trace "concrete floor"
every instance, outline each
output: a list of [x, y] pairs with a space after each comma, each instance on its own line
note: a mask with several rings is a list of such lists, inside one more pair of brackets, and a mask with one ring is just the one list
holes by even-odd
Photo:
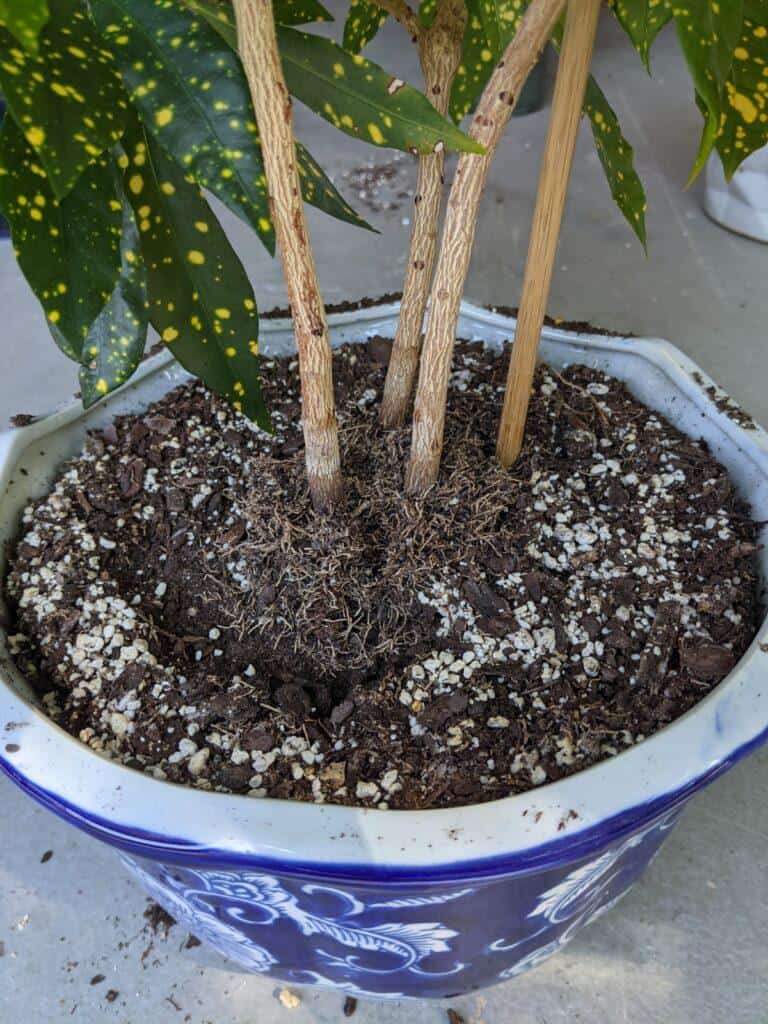
[[[565, 951], [532, 973], [478, 996], [454, 1000], [451, 1005], [474, 1024], [551, 1024], [555, 1022], [699, 1024], [766, 1024], [768, 1016], [768, 754], [764, 752], [743, 763], [696, 800], [639, 887]], [[655, 57], [656, 79], [649, 81], [610, 23], [604, 25], [594, 67], [638, 153], [638, 166], [648, 191], [650, 254], [648, 261], [612, 205], [586, 130], [580, 143], [549, 309], [552, 314], [669, 339], [682, 347], [761, 421], [768, 422], [768, 352], [763, 338], [768, 315], [768, 247], [724, 232], [701, 215], [699, 186], [682, 191], [697, 143], [698, 120], [671, 35], [660, 38]], [[60, 1024], [70, 1020], [207, 1024], [265, 1024], [286, 1018], [301, 1024], [341, 1019], [342, 998], [330, 993], [303, 992], [297, 1009], [284, 1008], [271, 981], [232, 973], [200, 948], [185, 950], [186, 933], [174, 927], [166, 939], [151, 935], [142, 916], [147, 902], [108, 850], [37, 808], [5, 781], [0, 781], [0, 1021]], [[547, 124], [546, 111], [514, 122], [494, 163], [466, 294], [477, 302], [517, 302], [541, 143]], [[55, 349], [6, 244], [0, 248], [0, 303], [6, 322], [0, 375], [0, 422], [16, 411], [43, 413], [76, 389], [76, 370]], [[311, 213], [313, 239], [327, 301], [397, 289], [401, 283], [408, 230], [408, 202], [399, 209], [370, 214], [382, 234], [375, 238]], [[392, 154], [359, 145], [298, 111], [299, 133], [343, 189], [345, 172], [367, 162], [387, 164]], [[265, 309], [285, 300], [278, 265], [270, 261], [247, 230], [225, 217]], [[363, 1024], [406, 1020], [443, 1021], [445, 1005], [360, 1005], [356, 1019]], [[389, 26], [371, 48], [371, 55], [402, 76], [418, 82], [414, 62], [397, 28]], [[400, 160], [393, 194], [415, 180], [411, 161]]]

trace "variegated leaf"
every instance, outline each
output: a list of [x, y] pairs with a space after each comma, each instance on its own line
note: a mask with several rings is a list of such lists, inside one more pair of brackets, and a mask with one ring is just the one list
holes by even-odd
[[25, 50], [34, 55], [38, 54], [38, 37], [41, 30], [49, 18], [49, 9], [47, 0], [0, 0], [0, 25], [8, 30], [22, 46]]
[[188, 178], [149, 135], [131, 128], [125, 135], [125, 188], [137, 219], [148, 277], [150, 321], [181, 364], [252, 419], [267, 427], [268, 419], [261, 394], [258, 372], [258, 316], [252, 289], [242, 266], [219, 223], [193, 179]]
[[175, 160], [238, 215], [250, 222], [270, 252], [274, 252], [274, 230], [270, 219], [266, 180], [248, 90], [239, 60], [207, 22], [178, 3], [157, 4], [154, 0], [92, 0], [94, 15], [108, 45], [113, 49], [123, 79], [146, 127]]
[[672, 17], [672, 0], [609, 0], [609, 4], [614, 14], [640, 55], [646, 68], [650, 70], [650, 49], [657, 35]]
[[[316, 0], [273, 0], [273, 12], [276, 23], [288, 25], [306, 24], [315, 22], [334, 21], [332, 15]], [[232, 5], [224, 0], [182, 0], [189, 9], [205, 18], [217, 29], [232, 47], [236, 49], [236, 24]]]
[[725, 84], [725, 107], [716, 143], [726, 175], [730, 177], [742, 161], [751, 153], [768, 144], [768, 0], [745, 0], [742, 33], [734, 52], [734, 58], [729, 77]]
[[419, 19], [424, 26], [429, 27], [433, 23], [437, 10], [439, 0], [420, 0], [418, 9]]
[[275, 20], [278, 24], [291, 25], [307, 24], [317, 22], [329, 22], [334, 20], [328, 10], [317, 0], [273, 0], [273, 7]]
[[726, 88], [725, 84], [731, 69], [734, 51], [741, 34], [743, 19], [743, 0], [686, 0], [674, 7], [673, 12], [679, 41], [693, 80], [700, 107], [704, 116], [704, 127], [691, 178], [695, 178], [704, 165], [714, 146], [721, 124]]
[[139, 233], [131, 206], [126, 197], [116, 168], [113, 168], [117, 177], [116, 191], [122, 206], [122, 233], [120, 246], [121, 262], [119, 277], [111, 296], [89, 330], [83, 346], [79, 376], [83, 405], [88, 407], [126, 382], [138, 366], [143, 354], [146, 340], [148, 320], [147, 276], [140, 245]]
[[[647, 244], [645, 217], [647, 206], [645, 190], [634, 166], [634, 149], [624, 136], [615, 113], [594, 77], [590, 73], [587, 83], [584, 101], [584, 111], [590, 119], [595, 146], [614, 201], [645, 249]], [[563, 22], [561, 17], [552, 35], [552, 41], [558, 53], [562, 42]]]
[[[526, 0], [468, 0], [468, 18], [463, 41], [461, 60], [452, 86], [450, 112], [457, 123], [470, 111], [479, 98], [505, 48], [514, 35], [527, 5]], [[489, 23], [492, 27], [493, 39], [489, 35]], [[491, 4], [493, 10], [489, 11], [485, 5]]]
[[622, 213], [644, 247], [647, 243], [645, 216], [647, 204], [644, 188], [635, 168], [633, 148], [624, 136], [615, 113], [594, 78], [590, 74], [585, 97], [585, 110], [590, 119], [595, 146], [614, 200]]
[[[203, 186], [219, 197], [233, 212], [249, 222], [272, 254], [275, 243], [258, 132], [247, 82], [237, 53], [231, 48], [237, 43], [231, 8], [208, 0], [189, 0], [188, 4], [173, 3], [159, 10], [153, 0], [94, 0], [94, 11], [107, 39], [114, 47], [122, 73], [146, 125], [162, 145]], [[304, 147], [298, 147], [297, 158], [305, 200], [333, 217], [370, 230], [368, 223], [347, 203]]]
[[9, 108], [45, 170], [55, 194], [61, 198], [69, 191], [87, 166], [106, 148], [110, 147], [121, 135], [128, 102], [114, 63], [81, 5], [63, 0], [51, 0], [49, 20], [39, 37], [39, 55], [24, 54], [7, 30], [0, 28], [0, 84]]
[[62, 200], [57, 199], [33, 149], [24, 137], [11, 115], [6, 114], [0, 138], [0, 204], [10, 224], [18, 263], [45, 312], [51, 332], [60, 348], [72, 359], [80, 359], [87, 332], [111, 295], [120, 270], [121, 204], [116, 193], [111, 163], [104, 155], [97, 158], [81, 176], [76, 185]]
[[373, 0], [351, 0], [350, 6], [344, 26], [343, 37], [343, 48], [353, 54], [359, 54], [375, 36], [388, 17], [387, 13]]
[[278, 41], [287, 83], [292, 94], [343, 132], [378, 145], [422, 153], [432, 153], [436, 147], [482, 153], [482, 147], [456, 128], [450, 121], [440, 115], [425, 96], [413, 87], [391, 76], [380, 67], [358, 55], [352, 55], [330, 40], [284, 27], [278, 27]]

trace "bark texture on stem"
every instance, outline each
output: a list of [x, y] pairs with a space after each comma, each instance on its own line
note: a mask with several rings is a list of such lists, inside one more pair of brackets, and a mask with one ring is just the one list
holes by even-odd
[[431, 295], [430, 310], [422, 354], [413, 421], [411, 456], [406, 476], [406, 489], [413, 494], [422, 494], [435, 482], [439, 468], [443, 439], [447, 391], [460, 303], [469, 265], [479, 206], [491, 160], [518, 99], [521, 89], [539, 57], [564, 4], [564, 0], [532, 0], [516, 32], [489, 80], [472, 121], [470, 135], [487, 148], [483, 155], [461, 153], [449, 197], [444, 230]]
[[[417, 186], [414, 198], [413, 225], [399, 318], [380, 411], [380, 419], [383, 425], [390, 427], [398, 426], [405, 421], [417, 372], [423, 324], [436, 253], [445, 159], [444, 150], [419, 157]], [[446, 117], [448, 111], [451, 85], [460, 62], [463, 36], [467, 17], [464, 0], [442, 0], [433, 23], [428, 29], [422, 29], [418, 39], [419, 54], [425, 82], [425, 92], [439, 113]]]
[[271, 0], [234, 0], [239, 50], [248, 80], [260, 134], [272, 215], [292, 312], [301, 379], [302, 413], [307, 477], [314, 506], [322, 511], [328, 509], [341, 497], [342, 487], [337, 425], [334, 403], [331, 354], [326, 318], [307, 229], [297, 166], [290, 97], [285, 82], [277, 44]]
[[523, 438], [539, 343], [551, 282], [562, 218], [579, 126], [600, 8], [601, 0], [569, 0], [566, 23], [540, 177], [512, 353], [497, 444], [497, 456], [504, 466], [510, 466], [519, 456]]

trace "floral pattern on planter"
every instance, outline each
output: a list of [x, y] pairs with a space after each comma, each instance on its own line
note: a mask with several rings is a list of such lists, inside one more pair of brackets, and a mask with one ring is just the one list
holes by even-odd
[[[209, 870], [202, 866], [190, 868], [121, 855], [123, 862], [160, 904], [194, 933], [243, 970], [269, 974], [292, 983], [336, 987], [353, 994], [392, 998], [415, 996], [442, 997], [512, 977], [537, 964], [566, 944], [578, 930], [605, 912], [626, 892], [653, 856], [678, 816], [677, 809], [587, 861], [537, 873], [481, 880], [464, 885], [428, 882], [417, 888], [397, 882], [346, 882], [343, 886], [241, 868]], [[511, 927], [503, 932], [505, 919]]]

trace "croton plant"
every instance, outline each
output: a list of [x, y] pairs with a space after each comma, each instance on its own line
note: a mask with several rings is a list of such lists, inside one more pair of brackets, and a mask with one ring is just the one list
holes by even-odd
[[[548, 41], [559, 49], [571, 10], [588, 1], [542, 0], [422, 0], [417, 10], [405, 0], [352, 0], [339, 42], [303, 30], [306, 25], [332, 19], [316, 0], [0, 0], [0, 85], [7, 107], [0, 140], [0, 203], [10, 223], [18, 262], [44, 310], [51, 335], [63, 351], [79, 363], [83, 403], [90, 405], [128, 380], [142, 357], [150, 324], [181, 364], [264, 428], [270, 425], [258, 383], [258, 310], [252, 287], [204, 193], [211, 193], [251, 226], [271, 256], [278, 244], [286, 275], [299, 353], [309, 486], [318, 507], [332, 505], [342, 489], [327, 330], [304, 219], [304, 202], [362, 228], [371, 228], [344, 199], [310, 153], [292, 136], [291, 95], [340, 130], [370, 143], [418, 154], [419, 173], [403, 302], [381, 410], [382, 423], [397, 426], [407, 417], [417, 376], [413, 445], [405, 484], [415, 494], [427, 488], [438, 473], [447, 383], [458, 312], [486, 171], [524, 81]], [[692, 177], [716, 149], [728, 176], [768, 139], [768, 0], [612, 0], [609, 6], [647, 68], [657, 33], [672, 21], [704, 123]], [[644, 247], [646, 240], [644, 191], [615, 112], [594, 77], [588, 78], [583, 105], [611, 194]], [[398, 20], [417, 48], [424, 78], [423, 92], [360, 55], [388, 16]], [[437, 253], [445, 151], [460, 152]], [[422, 327], [428, 302], [431, 311], [423, 344]]]

